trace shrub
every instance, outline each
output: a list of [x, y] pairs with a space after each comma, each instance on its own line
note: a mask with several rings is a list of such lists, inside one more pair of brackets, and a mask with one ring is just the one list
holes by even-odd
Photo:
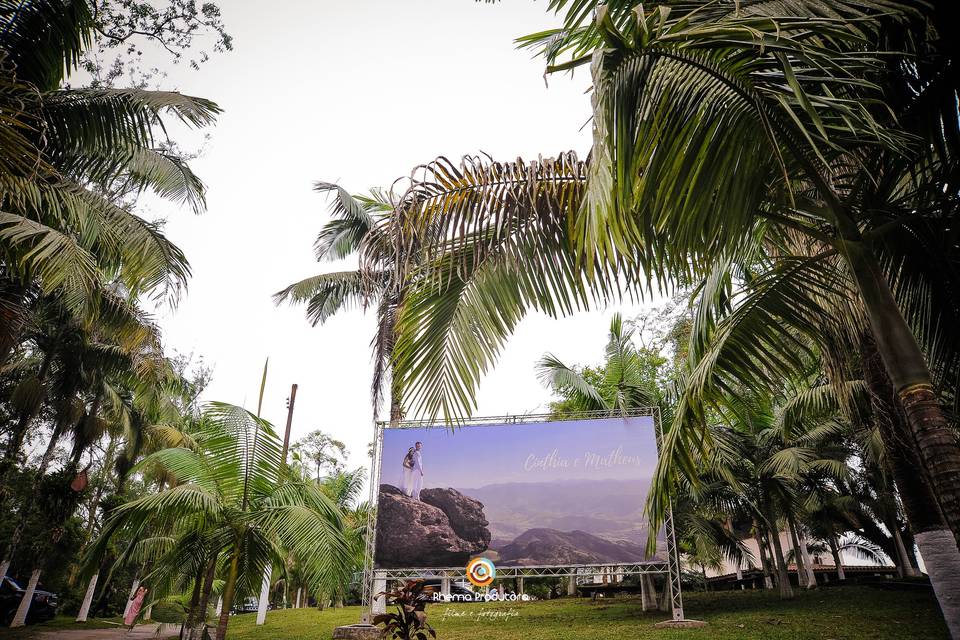
[[383, 634], [395, 640], [427, 640], [427, 633], [433, 638], [437, 638], [435, 630], [427, 623], [425, 609], [427, 604], [432, 598], [433, 588], [425, 585], [422, 581], [411, 580], [404, 583], [402, 587], [394, 591], [378, 594], [386, 597], [388, 605], [396, 607], [397, 613], [387, 613], [376, 616], [373, 621], [375, 625], [383, 625]]

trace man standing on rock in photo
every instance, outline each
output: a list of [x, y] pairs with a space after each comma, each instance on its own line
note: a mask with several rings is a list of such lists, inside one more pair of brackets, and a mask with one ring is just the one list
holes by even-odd
[[415, 442], [415, 450], [413, 456], [414, 463], [413, 472], [413, 491], [411, 497], [417, 500], [420, 500], [420, 493], [423, 486], [423, 477], [424, 475], [422, 461], [422, 442]]

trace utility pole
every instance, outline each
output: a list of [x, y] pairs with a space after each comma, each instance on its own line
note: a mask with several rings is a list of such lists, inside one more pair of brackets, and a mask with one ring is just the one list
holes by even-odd
[[286, 423], [285, 433], [282, 452], [282, 459], [284, 464], [287, 464], [287, 460], [294, 407], [298, 385], [294, 383], [291, 388], [290, 396], [287, 400], [288, 413]]
[[[291, 392], [290, 396], [287, 400], [287, 405], [288, 413], [286, 423], [281, 460], [278, 478], [282, 477], [284, 468], [287, 464], [287, 459], [292, 421], [297, 388], [297, 384], [294, 383], [291, 388]], [[272, 565], [268, 564], [265, 570], [262, 583], [260, 597], [258, 601], [258, 608], [256, 622], [257, 626], [265, 624], [265, 620], [269, 597], [269, 592], [272, 581]], [[262, 390], [261, 392], [261, 403], [262, 401]]]

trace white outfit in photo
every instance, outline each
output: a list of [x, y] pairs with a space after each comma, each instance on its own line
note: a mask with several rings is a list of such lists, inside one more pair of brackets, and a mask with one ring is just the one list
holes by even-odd
[[408, 496], [412, 496], [414, 484], [414, 472], [413, 468], [409, 468], [404, 465], [403, 468], [401, 492]]
[[416, 450], [413, 455], [414, 465], [412, 472], [413, 480], [411, 497], [418, 500], [420, 499], [420, 493], [423, 486], [423, 475], [422, 454], [420, 450]]

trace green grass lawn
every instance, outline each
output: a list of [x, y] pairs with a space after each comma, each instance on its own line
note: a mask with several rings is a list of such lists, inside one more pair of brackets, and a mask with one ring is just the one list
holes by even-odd
[[[840, 588], [826, 588], [803, 594], [793, 601], [781, 602], [774, 593], [759, 591], [749, 592], [689, 593], [684, 598], [687, 617], [709, 622], [707, 628], [688, 630], [655, 630], [652, 625], [669, 617], [662, 612], [642, 612], [636, 599], [577, 600], [569, 599], [511, 604], [481, 603], [428, 606], [429, 619], [441, 640], [592, 640], [613, 638], [710, 640], [743, 639], [785, 640], [826, 639], [843, 640], [924, 638], [932, 640], [949, 637], [931, 592], [886, 590], [877, 588], [852, 586]], [[331, 637], [333, 627], [359, 621], [359, 607], [320, 612], [313, 609], [269, 611], [266, 625], [256, 628], [254, 614], [231, 618], [229, 640], [320, 640]]]
[[[669, 617], [661, 612], [643, 613], [636, 598], [598, 600], [568, 599], [510, 604], [486, 603], [430, 605], [427, 613], [441, 640], [590, 640], [619, 638], [669, 640], [675, 639], [860, 640], [944, 639], [948, 637], [934, 598], [928, 590], [890, 590], [864, 586], [820, 589], [784, 603], [774, 593], [765, 591], [688, 593], [684, 598], [687, 617], [709, 622], [707, 628], [686, 630], [655, 630], [652, 625]], [[266, 626], [255, 627], [255, 613], [231, 617], [228, 640], [324, 640], [330, 638], [334, 627], [359, 621], [360, 607], [319, 611], [315, 609], [269, 611]], [[0, 640], [28, 638], [36, 631], [83, 628], [67, 616], [23, 630], [0, 629]], [[114, 626], [109, 621], [93, 620], [86, 628]]]

